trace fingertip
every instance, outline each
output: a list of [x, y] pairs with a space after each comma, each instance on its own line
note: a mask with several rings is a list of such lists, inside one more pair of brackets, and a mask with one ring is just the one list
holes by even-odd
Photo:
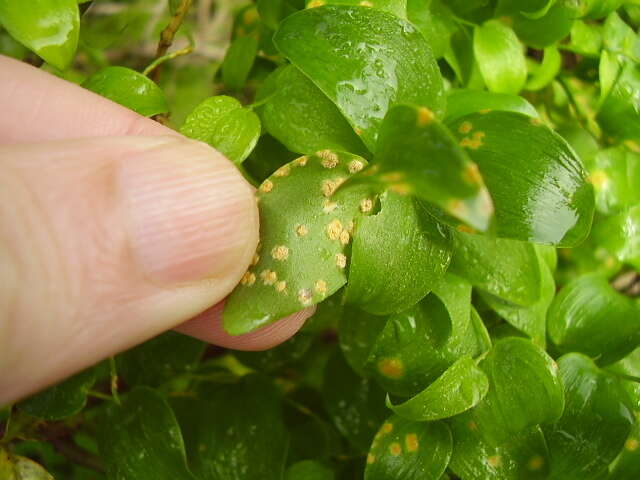
[[298, 332], [305, 322], [309, 318], [315, 313], [315, 307], [310, 307], [250, 333], [231, 337], [222, 327], [222, 312], [224, 308], [224, 302], [221, 302], [193, 319], [179, 326], [175, 330], [215, 345], [235, 350], [258, 351], [270, 349], [286, 341]]

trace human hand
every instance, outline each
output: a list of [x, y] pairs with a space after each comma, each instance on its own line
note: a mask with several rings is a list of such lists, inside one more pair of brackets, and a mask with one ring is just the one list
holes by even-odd
[[204, 144], [188, 140], [167, 128], [92, 93], [22, 63], [0, 56], [0, 299], [0, 405], [18, 399], [98, 361], [174, 327], [180, 331], [221, 346], [256, 351], [277, 345], [295, 333], [312, 311], [308, 309], [248, 335], [231, 337], [221, 329], [222, 300], [233, 289], [251, 262], [258, 240], [258, 212], [251, 188], [228, 160]]

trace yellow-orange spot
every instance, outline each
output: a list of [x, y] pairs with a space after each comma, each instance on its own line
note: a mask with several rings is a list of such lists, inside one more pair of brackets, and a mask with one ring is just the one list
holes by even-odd
[[394, 442], [390, 444], [389, 449], [390, 453], [394, 456], [398, 456], [402, 453], [402, 449], [401, 445], [397, 442]]
[[308, 233], [308, 228], [304, 225], [301, 224], [296, 227], [296, 234], [299, 236], [306, 236]]
[[254, 266], [258, 264], [260, 259], [260, 255], [257, 253], [255, 253], [252, 260], [251, 265]]
[[544, 463], [544, 459], [543, 457], [539, 455], [535, 455], [529, 460], [527, 464], [527, 468], [532, 471], [540, 470], [543, 467]]
[[410, 185], [406, 183], [398, 183], [389, 186], [389, 190], [390, 190], [400, 195], [407, 195], [411, 193], [412, 189]]
[[333, 168], [337, 166], [339, 162], [338, 155], [330, 150], [326, 149], [317, 152], [316, 155], [321, 158], [321, 162], [322, 166], [329, 169]]
[[626, 147], [630, 150], [636, 153], [640, 153], [640, 144], [637, 142], [633, 140], [627, 140], [623, 142]]
[[363, 1], [359, 2], [359, 6], [368, 7], [373, 7], [373, 4], [369, 1], [365, 0], [361, 0]]
[[456, 227], [456, 229], [457, 231], [465, 233], [476, 233], [476, 230], [473, 228], [469, 226], [464, 224], [461, 224]]
[[457, 216], [464, 218], [468, 213], [468, 208], [462, 200], [458, 199], [453, 199], [447, 203], [447, 210]]
[[411, 433], [406, 435], [405, 440], [405, 445], [408, 452], [414, 452], [418, 450], [419, 444], [417, 435], [415, 433]]
[[482, 184], [482, 177], [477, 164], [473, 163], [469, 163], [465, 168], [463, 173], [463, 177], [468, 184], [474, 185], [478, 185]]
[[500, 455], [493, 455], [495, 456], [488, 457], [487, 460], [487, 464], [495, 468], [501, 465], [501, 460], [502, 460]]
[[464, 148], [478, 149], [482, 144], [483, 144], [481, 140], [478, 140], [467, 137], [465, 137], [460, 140], [459, 145]]
[[327, 199], [325, 201], [323, 205], [323, 212], [327, 213], [331, 213], [332, 212], [336, 209], [338, 205], [336, 202], [332, 202]]
[[353, 234], [353, 233], [355, 226], [353, 220], [350, 220], [345, 229], [349, 234]]
[[286, 281], [278, 281], [275, 285], [275, 287], [276, 291], [281, 292], [285, 291], [286, 287]]
[[304, 156], [300, 157], [293, 161], [296, 166], [304, 167], [307, 164], [308, 158], [307, 156]]
[[381, 428], [381, 432], [385, 434], [390, 433], [393, 429], [393, 424], [389, 422], [385, 422]]
[[244, 12], [243, 17], [243, 23], [246, 25], [250, 25], [254, 23], [258, 18], [258, 14], [256, 9], [254, 8], [249, 8]]
[[361, 128], [355, 127], [354, 132], [355, 130], [355, 132], [358, 136], [362, 135], [363, 131]]
[[417, 125], [421, 127], [425, 126], [431, 123], [435, 117], [434, 113], [429, 109], [425, 107], [420, 107], [417, 111]]
[[360, 210], [362, 213], [366, 213], [370, 212], [373, 208], [373, 203], [372, 199], [366, 198], [361, 200], [359, 206]]
[[274, 183], [269, 180], [265, 180], [260, 187], [260, 191], [264, 192], [262, 193], [267, 193], [271, 192], [274, 186], [273, 184]]
[[404, 173], [400, 172], [390, 172], [384, 174], [380, 176], [381, 180], [388, 183], [392, 183], [401, 181], [405, 179], [405, 177]]
[[605, 171], [599, 170], [595, 170], [586, 178], [598, 191], [607, 185], [609, 181], [609, 178]]
[[308, 3], [307, 8], [312, 8], [319, 7], [325, 5], [325, 1], [323, 0], [313, 0]]
[[337, 219], [333, 219], [327, 226], [326, 232], [329, 239], [332, 240], [338, 240], [343, 230], [342, 223]]
[[487, 114], [491, 112], [493, 110], [489, 108], [485, 108], [487, 109], [483, 109], [479, 110], [479, 113], [482, 114]]
[[335, 258], [336, 260], [336, 264], [339, 268], [344, 269], [346, 266], [347, 262], [347, 258], [344, 254], [340, 253], [338, 253]]
[[283, 261], [287, 259], [289, 255], [289, 249], [287, 246], [281, 245], [277, 245], [279, 246], [274, 247], [271, 252], [272, 257], [276, 260]]
[[404, 374], [404, 366], [401, 360], [397, 358], [384, 358], [378, 362], [378, 370], [385, 376], [393, 379], [397, 379], [401, 378]]
[[241, 280], [241, 284], [244, 285], [250, 286], [254, 284], [256, 280], [256, 277], [254, 273], [250, 272], [247, 271], [243, 276]]
[[367, 457], [367, 463], [369, 464], [373, 464], [375, 461], [375, 456], [372, 454], [368, 454]]
[[530, 124], [535, 125], [533, 126], [538, 126], [542, 125], [542, 123], [540, 119], [535, 117], [531, 117], [529, 120]]
[[274, 285], [277, 280], [277, 273], [271, 270], [264, 270], [260, 273], [260, 277], [265, 285]]
[[340, 237], [339, 237], [341, 244], [346, 245], [348, 244], [350, 240], [350, 236], [349, 232], [345, 229], [340, 233]]
[[332, 180], [328, 179], [323, 181], [321, 185], [321, 191], [325, 197], [330, 197], [345, 180], [344, 178], [340, 177]]
[[631, 451], [636, 451], [639, 445], [638, 439], [631, 437], [626, 440], [625, 445], [624, 445], [626, 450]]
[[312, 300], [312, 293], [310, 289], [300, 289], [298, 293], [298, 299], [301, 304], [306, 306], [310, 304]]
[[354, 174], [360, 171], [364, 168], [364, 164], [362, 161], [358, 160], [352, 160], [348, 165], [348, 169], [350, 173]]
[[325, 295], [327, 291], [327, 282], [321, 279], [315, 282], [314, 288], [316, 292]]
[[468, 121], [464, 121], [459, 127], [458, 131], [461, 133], [465, 134], [469, 133], [472, 129], [473, 128], [472, 123]]
[[290, 173], [290, 167], [289, 165], [285, 165], [281, 167], [274, 173], [274, 176], [279, 177], [284, 177], [289, 175]]
[[478, 429], [477, 423], [475, 421], [471, 420], [468, 424], [468, 428], [473, 431], [477, 431]]

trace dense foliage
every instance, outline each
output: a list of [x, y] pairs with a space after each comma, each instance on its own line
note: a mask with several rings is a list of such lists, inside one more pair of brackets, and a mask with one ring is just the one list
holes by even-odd
[[0, 479], [51, 479], [35, 460], [58, 479], [322, 480], [505, 479], [619, 480], [640, 478], [640, 166], [640, 2], [633, 0], [310, 0], [260, 0], [254, 3], [225, 1], [67, 0], [0, 0], [0, 52], [28, 61], [218, 148], [256, 185], [261, 215], [261, 244], [251, 267], [228, 301], [223, 324], [231, 334], [246, 333], [315, 303], [318, 311], [295, 338], [268, 352], [230, 352], [169, 332], [0, 412], [5, 431], [0, 447]]

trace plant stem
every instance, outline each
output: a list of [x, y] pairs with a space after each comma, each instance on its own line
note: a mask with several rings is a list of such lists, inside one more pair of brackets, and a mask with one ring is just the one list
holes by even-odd
[[[178, 6], [169, 23], [161, 33], [155, 57], [159, 59], [165, 55], [172, 44], [176, 33], [183, 21], [191, 5], [192, 0], [182, 0]], [[151, 78], [157, 83], [160, 79], [161, 67], [161, 62], [152, 72]]]
[[115, 401], [117, 405], [122, 405], [118, 393], [118, 381], [117, 368], [115, 360], [115, 357], [110, 357], [109, 360], [110, 365], [111, 387], [111, 392], [113, 400]]
[[104, 473], [105, 469], [100, 459], [96, 456], [77, 446], [71, 438], [50, 438], [49, 440], [56, 451], [74, 463], [88, 468], [97, 472]]
[[148, 65], [142, 73], [143, 75], [148, 76], [162, 64], [167, 61], [183, 55], [189, 54], [193, 51], [194, 47], [192, 44], [184, 48], [155, 59], [152, 63]]

